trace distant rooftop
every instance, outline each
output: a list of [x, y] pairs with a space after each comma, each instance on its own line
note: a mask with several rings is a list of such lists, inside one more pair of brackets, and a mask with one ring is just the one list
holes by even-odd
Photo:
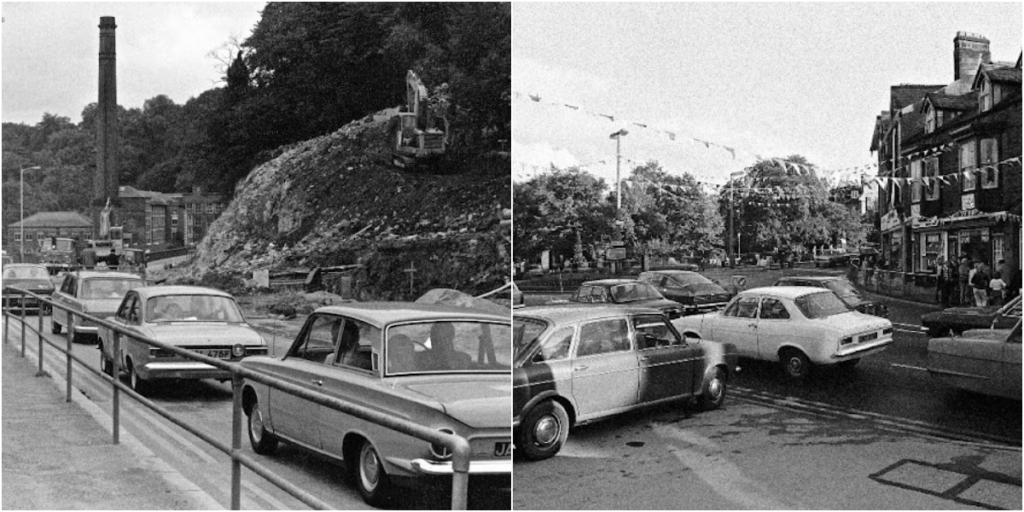
[[40, 212], [32, 215], [24, 219], [24, 224], [20, 221], [8, 225], [9, 228], [19, 228], [23, 226], [33, 228], [48, 228], [52, 227], [71, 228], [87, 228], [91, 229], [93, 225], [89, 219], [79, 213], [71, 211], [64, 211], [60, 212]]

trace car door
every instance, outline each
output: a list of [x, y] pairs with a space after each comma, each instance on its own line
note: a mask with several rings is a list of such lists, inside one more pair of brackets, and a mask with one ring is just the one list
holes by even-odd
[[1003, 353], [1001, 369], [1001, 386], [1004, 396], [1012, 397], [1017, 399], [1021, 399], [1022, 386], [1022, 347], [1021, 324], [1018, 319], [1018, 322], [1006, 341], [1003, 345]]
[[639, 378], [637, 355], [630, 340], [628, 323], [625, 316], [582, 323], [572, 367], [572, 393], [577, 403], [578, 417], [582, 419], [603, 415], [636, 404]]
[[517, 378], [523, 382], [525, 393], [520, 397], [519, 404], [523, 406], [534, 397], [550, 391], [565, 397], [572, 397], [572, 361], [570, 357], [572, 345], [575, 337], [575, 327], [570, 325], [555, 330], [544, 338], [532, 352], [529, 359], [522, 367], [522, 373], [517, 372]]
[[[66, 307], [73, 308], [78, 281], [77, 276], [69, 274], [65, 279], [58, 293], [55, 293], [53, 298], [54, 302]], [[66, 329], [69, 324], [68, 318], [70, 316], [68, 312], [61, 308], [54, 308], [52, 312], [53, 320], [62, 326]]]
[[758, 352], [760, 358], [769, 360], [777, 358], [779, 349], [784, 342], [793, 342], [795, 330], [791, 314], [782, 300], [771, 297], [761, 297], [757, 323], [757, 334]]
[[663, 315], [635, 315], [632, 320], [634, 342], [637, 349], [639, 370], [638, 399], [639, 403], [647, 403], [674, 397], [688, 396], [693, 393], [694, 372], [700, 351], [696, 345], [685, 343]]
[[[325, 370], [333, 360], [343, 322], [340, 316], [325, 314], [314, 314], [308, 318], [302, 330], [285, 357], [282, 364], [277, 366], [279, 373], [277, 377], [310, 391], [323, 392]], [[319, 432], [319, 405], [315, 403], [272, 387], [268, 390], [270, 418], [275, 432], [316, 449], [322, 447]]]
[[[373, 357], [373, 347], [375, 340], [380, 347], [381, 333], [380, 329], [367, 323], [343, 316], [338, 352], [324, 362], [326, 367], [322, 373], [322, 391], [328, 395], [350, 403], [371, 407], [380, 406], [372, 399], [380, 381], [379, 357]], [[343, 455], [342, 447], [345, 434], [353, 429], [355, 418], [332, 408], [318, 405], [318, 423], [320, 443], [324, 451], [339, 456]]]
[[740, 356], [755, 358], [759, 358], [757, 324], [757, 312], [759, 297], [755, 295], [744, 295], [736, 298], [726, 309], [722, 314], [715, 318], [714, 339], [718, 341], [731, 343], [735, 345]]
[[[142, 320], [141, 315], [141, 300], [137, 293], [128, 293], [111, 322], [133, 335], [141, 335], [140, 329]], [[149, 353], [149, 345], [137, 340], [132, 336], [121, 336], [119, 359], [123, 369], [127, 367], [126, 355], [131, 355], [134, 363], [144, 364], [148, 361]], [[103, 339], [103, 349], [113, 360], [113, 339]], [[101, 327], [101, 333], [110, 331]]]

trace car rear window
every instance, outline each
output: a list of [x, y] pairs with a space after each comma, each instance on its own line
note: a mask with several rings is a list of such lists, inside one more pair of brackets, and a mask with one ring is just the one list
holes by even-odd
[[142, 279], [93, 279], [83, 280], [81, 288], [80, 299], [94, 299], [98, 300], [107, 299], [119, 299], [124, 297], [128, 290], [143, 286]]
[[631, 283], [627, 284], [617, 285], [611, 288], [612, 297], [619, 303], [662, 298], [658, 292], [650, 285], [646, 283]]
[[805, 317], [812, 319], [822, 318], [838, 314], [849, 312], [850, 310], [835, 294], [830, 291], [825, 291], [818, 293], [813, 293], [799, 297], [793, 301]]
[[3, 276], [6, 279], [49, 279], [49, 272], [43, 267], [9, 267], [4, 269]]
[[447, 374], [468, 373], [508, 373], [511, 369], [511, 333], [509, 324], [480, 321], [442, 321], [420, 322], [393, 326], [388, 329], [386, 347], [386, 373], [390, 376], [406, 374], [439, 373]]

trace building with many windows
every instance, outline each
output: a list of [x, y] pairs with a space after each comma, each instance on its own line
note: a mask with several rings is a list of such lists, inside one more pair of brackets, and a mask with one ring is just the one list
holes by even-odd
[[883, 256], [894, 270], [918, 273], [934, 273], [936, 257], [955, 259], [966, 256], [973, 261], [983, 261], [993, 266], [1002, 258], [1013, 268], [1020, 269], [1021, 223], [1021, 58], [1015, 62], [990, 62], [989, 41], [980, 35], [960, 32], [954, 40], [954, 82], [942, 86], [900, 85], [892, 87], [890, 110], [878, 116], [871, 148], [878, 156], [880, 190], [878, 201]]
[[220, 214], [224, 208], [224, 200], [220, 195], [204, 194], [198, 188], [187, 194], [177, 193], [165, 193], [139, 190], [129, 186], [121, 186], [119, 196], [121, 203], [121, 220], [124, 231], [126, 245], [142, 249], [159, 250], [197, 244], [205, 234], [209, 226]]
[[34, 253], [39, 251], [42, 244], [48, 243], [53, 237], [62, 238], [79, 238], [83, 240], [92, 238], [93, 228], [92, 222], [85, 216], [76, 212], [64, 211], [66, 212], [41, 212], [33, 214], [22, 221], [9, 224], [4, 233], [4, 248], [12, 253], [21, 253], [22, 231], [25, 238], [24, 253]]

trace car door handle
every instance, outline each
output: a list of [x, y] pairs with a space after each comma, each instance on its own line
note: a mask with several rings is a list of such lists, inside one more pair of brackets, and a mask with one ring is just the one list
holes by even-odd
[[580, 365], [573, 368], [573, 371], [584, 371], [588, 369], [589, 367], [584, 365]]
[[757, 324], [755, 323], [750, 323], [752, 324], [748, 324], [748, 326], [753, 328], [757, 328]]
[[313, 379], [312, 378], [311, 383], [321, 386], [323, 385], [323, 381], [318, 379]]

